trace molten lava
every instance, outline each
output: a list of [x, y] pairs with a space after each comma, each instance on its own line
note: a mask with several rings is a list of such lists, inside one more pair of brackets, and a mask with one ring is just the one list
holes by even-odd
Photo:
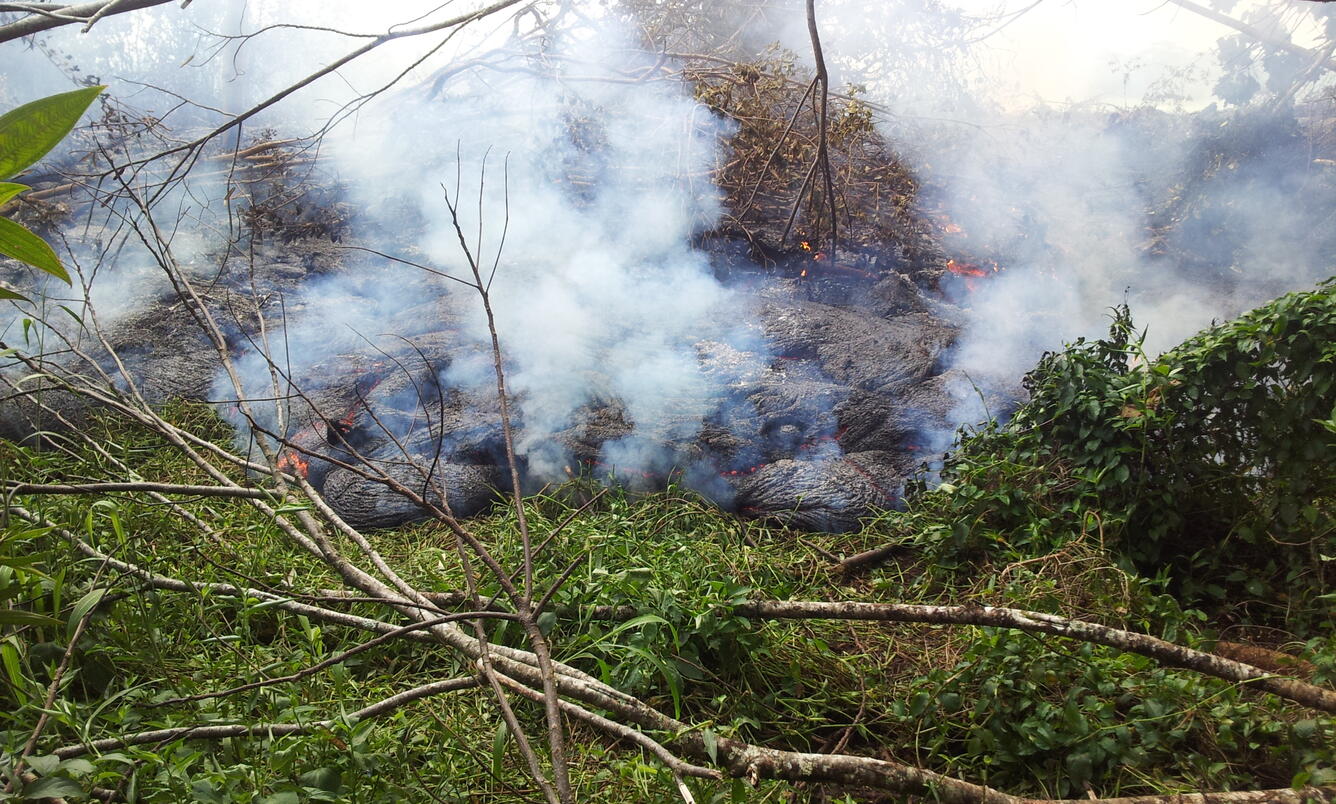
[[753, 474], [763, 468], [766, 464], [758, 464], [744, 469], [736, 470], [728, 470], [720, 473], [720, 477], [734, 477], [747, 476]]
[[[979, 278], [989, 275], [988, 271], [973, 263], [962, 263], [955, 260], [949, 260], [946, 266], [947, 270], [956, 275]], [[997, 270], [995, 262], [993, 265], [993, 271]]]
[[988, 276], [1001, 270], [997, 262], [992, 260], [985, 261], [984, 265], [962, 262], [952, 259], [947, 262], [946, 267], [950, 273], [965, 278], [965, 288], [972, 293], [978, 289], [977, 280]]
[[280, 471], [287, 472], [304, 478], [308, 478], [309, 463], [301, 457], [293, 453], [285, 453], [279, 457], [276, 468]]

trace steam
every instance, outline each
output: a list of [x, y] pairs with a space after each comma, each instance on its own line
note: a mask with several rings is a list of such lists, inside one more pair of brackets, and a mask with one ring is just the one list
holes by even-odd
[[[658, 60], [610, 22], [585, 19], [576, 31], [512, 41], [506, 55], [460, 70], [461, 58], [498, 44], [512, 32], [478, 28], [434, 53], [438, 40], [399, 43], [301, 92], [238, 137], [270, 124], [300, 134], [337, 121], [320, 148], [321, 164], [353, 210], [353, 236], [387, 254], [471, 282], [475, 266], [487, 282], [522, 437], [516, 447], [536, 480], [561, 479], [572, 464], [568, 446], [588, 409], [615, 402], [630, 427], [626, 436], [603, 444], [601, 470], [656, 474], [693, 460], [681, 451], [707, 423], [757, 417], [740, 390], [766, 371], [771, 356], [742, 296], [720, 282], [691, 238], [717, 224], [721, 205], [709, 177], [731, 128], [691, 98], [689, 87], [651, 78]], [[1330, 167], [1314, 167], [1290, 103], [1228, 112], [1208, 108], [1214, 76], [1201, 53], [1224, 33], [1193, 17], [1155, 16], [1164, 27], [1130, 49], [1055, 68], [1028, 58], [1039, 42], [1111, 40], [1109, 11], [1069, 13], [1088, 4], [1045, 3], [1033, 14], [998, 17], [997, 31], [974, 24], [985, 4], [955, 0], [831, 0], [820, 4], [818, 20], [836, 81], [863, 84], [870, 99], [891, 111], [880, 124], [923, 181], [922, 207], [955, 225], [941, 232], [947, 252], [966, 261], [995, 260], [1002, 269], [951, 299], [964, 308], [966, 326], [948, 363], [983, 387], [1011, 387], [1044, 351], [1104, 330], [1108, 308], [1127, 301], [1155, 350], [1169, 347], [1197, 329], [1330, 273], [1336, 231], [1318, 212], [1336, 208], [1336, 180]], [[217, 42], [193, 31], [243, 32], [282, 19], [371, 32], [368, 20], [333, 16], [327, 4], [306, 0], [283, 5], [165, 7], [102, 21], [98, 37], [79, 38], [72, 27], [45, 40], [138, 104], [182, 128], [211, 126], [355, 47], [342, 37], [318, 30], [262, 36], [208, 55]], [[264, 350], [297, 384], [316, 379], [328, 361], [388, 345], [389, 334], [444, 333], [451, 356], [439, 384], [481, 398], [495, 391], [489, 330], [476, 292], [407, 263], [368, 253], [344, 252], [338, 269], [306, 280], [263, 309], [272, 330]], [[204, 277], [216, 261], [204, 232], [228, 230], [224, 187], [199, 178], [162, 202], [180, 211], [177, 256]], [[99, 310], [128, 310], [145, 294], [147, 255], [130, 247], [93, 291]], [[237, 359], [245, 395], [259, 400], [283, 393], [258, 342]], [[809, 45], [801, 14], [775, 14], [774, 36], [805, 58]], [[65, 90], [72, 75], [28, 61], [25, 76], [41, 91]], [[984, 414], [969, 383], [958, 388], [957, 423], [975, 422]], [[179, 94], [215, 99], [218, 108], [176, 106], [175, 96], [134, 83], [163, 83]], [[705, 484], [719, 485], [718, 467], [685, 467]], [[359, 100], [403, 73], [402, 87], [362, 104]], [[425, 2], [404, 9], [404, 17], [438, 8]], [[146, 49], [150, 29], [171, 45]], [[232, 393], [220, 376], [214, 398]], [[749, 28], [747, 41], [772, 38]], [[943, 445], [945, 432], [921, 440]]]
[[[634, 431], [603, 446], [604, 471], [663, 472], [677, 462], [674, 445], [686, 444], [728, 398], [728, 379], [706, 373], [695, 344], [707, 338], [764, 359], [756, 329], [739, 320], [740, 301], [712, 275], [707, 256], [689, 246], [692, 235], [713, 225], [721, 209], [709, 177], [728, 127], [692, 99], [687, 88], [670, 82], [640, 83], [625, 78], [655, 63], [613, 28], [600, 28], [547, 45], [528, 57], [545, 61], [543, 69], [458, 74], [437, 94], [431, 81], [393, 94], [365, 109], [357, 126], [341, 129], [326, 141], [325, 154], [348, 185], [349, 203], [363, 212], [359, 228], [370, 237], [400, 234], [400, 254], [471, 283], [475, 263], [488, 286], [522, 434], [516, 446], [531, 476], [540, 481], [563, 478], [573, 462], [559, 435], [577, 425], [580, 410], [616, 400]], [[306, 286], [299, 302], [306, 314], [289, 318], [277, 362], [312, 366], [354, 347], [351, 339], [412, 328], [426, 298], [438, 301], [436, 328], [473, 347], [471, 358], [453, 361], [440, 379], [445, 386], [481, 395], [496, 387], [487, 324], [477, 292], [403, 264], [370, 258], [335, 279]], [[269, 375], [263, 360], [254, 355], [246, 369], [248, 392], [261, 396]], [[346, 304], [350, 282], [363, 302]], [[401, 229], [424, 232], [404, 242]]]
[[[1316, 162], [1296, 120], [1305, 108], [1284, 102], [1221, 110], [1211, 91], [1220, 74], [1212, 56], [1219, 41], [1235, 32], [1187, 12], [1101, 3], [1044, 4], [1026, 16], [1029, 3], [924, 2], [912, 0], [877, 3], [877, 14], [860, 0], [832, 1], [817, 9], [827, 52], [843, 80], [867, 86], [870, 99], [891, 109], [882, 132], [907, 154], [926, 187], [921, 203], [962, 230], [942, 235], [948, 254], [996, 260], [1002, 270], [954, 297], [969, 316], [951, 363], [981, 386], [1010, 387], [1044, 352], [1107, 330], [1109, 308], [1125, 302], [1147, 334], [1147, 350], [1156, 354], [1218, 320], [1227, 319], [1285, 292], [1306, 287], [1332, 273], [1336, 231], [1324, 220], [1336, 203], [1332, 172]], [[985, 416], [974, 386], [958, 388], [957, 423], [970, 424]], [[809, 53], [805, 30], [787, 29], [778, 34], [797, 54]], [[964, 36], [966, 18], [997, 11], [996, 22]], [[1314, 101], [1319, 116], [1331, 112], [1329, 99]], [[1241, 3], [1235, 14], [1252, 13], [1261, 3]], [[1080, 42], [1100, 43], [1080, 58]], [[902, 44], [887, 54], [888, 41]]]

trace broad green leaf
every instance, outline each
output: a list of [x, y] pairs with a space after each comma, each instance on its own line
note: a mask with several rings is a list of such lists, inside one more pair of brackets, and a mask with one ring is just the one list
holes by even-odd
[[324, 767], [301, 774], [297, 782], [303, 786], [327, 792], [338, 792], [341, 787], [341, 775], [337, 769], [328, 767]]
[[67, 284], [71, 283], [70, 277], [49, 245], [39, 237], [14, 221], [0, 217], [0, 253], [27, 263], [59, 278]]
[[211, 783], [205, 780], [196, 780], [191, 783], [191, 790], [193, 797], [193, 801], [197, 804], [225, 804], [227, 800], [220, 792], [215, 789]]
[[31, 300], [21, 294], [20, 294], [0, 286], [0, 300], [13, 300], [29, 302]]
[[26, 185], [9, 182], [0, 182], [0, 205], [3, 205], [20, 193], [30, 188]]
[[38, 755], [28, 757], [28, 764], [35, 773], [43, 776], [47, 776], [55, 772], [59, 766], [61, 760], [55, 755]]
[[13, 609], [0, 609], [0, 625], [31, 625], [44, 627], [63, 624], [59, 620], [43, 615], [23, 610]]
[[0, 179], [7, 179], [36, 162], [64, 138], [74, 126], [94, 99], [106, 87], [95, 86], [42, 98], [14, 109], [0, 117]]
[[45, 777], [24, 788], [23, 794], [31, 799], [52, 798], [64, 798], [82, 796], [84, 791], [81, 785], [69, 778], [55, 777]]
[[75, 758], [61, 761], [59, 767], [69, 774], [74, 777], [79, 777], [86, 776], [94, 772], [96, 768], [90, 761], [82, 758]]

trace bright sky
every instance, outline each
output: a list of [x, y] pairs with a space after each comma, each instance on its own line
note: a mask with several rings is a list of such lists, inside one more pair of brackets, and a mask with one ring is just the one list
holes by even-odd
[[[1011, 83], [1017, 100], [1038, 97], [1048, 101], [1102, 101], [1121, 105], [1138, 100], [1150, 84], [1164, 77], [1166, 68], [1211, 68], [1213, 59], [1200, 57], [1211, 52], [1217, 39], [1235, 31], [1166, 0], [1044, 0], [991, 40], [998, 72], [1006, 83]], [[996, 6], [996, 0], [954, 0], [954, 5], [981, 13]], [[1205, 102], [1209, 81], [1196, 80], [1195, 105]], [[1229, 13], [1237, 18], [1259, 3], [1255, 0], [1243, 0]], [[1023, 9], [1031, 0], [1010, 0], [1010, 9]]]

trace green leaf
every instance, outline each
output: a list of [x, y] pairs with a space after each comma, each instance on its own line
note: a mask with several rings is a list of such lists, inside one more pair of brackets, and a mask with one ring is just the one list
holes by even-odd
[[20, 294], [0, 286], [0, 300], [13, 300], [29, 302], [31, 300], [21, 294]]
[[193, 801], [197, 804], [226, 804], [227, 800], [220, 792], [215, 789], [211, 783], [205, 780], [196, 780], [191, 783], [191, 792], [193, 797]]
[[75, 125], [94, 99], [106, 87], [95, 86], [42, 98], [14, 109], [0, 117], [0, 179], [8, 179], [37, 161], [63, 139]]
[[67, 629], [67, 638], [72, 637], [74, 631], [78, 624], [89, 612], [93, 610], [109, 590], [103, 588], [92, 590], [86, 594], [74, 605], [68, 620]]
[[323, 767], [300, 774], [298, 781], [302, 786], [328, 792], [338, 792], [341, 787], [341, 774], [337, 769], [329, 767]]
[[84, 792], [82, 787], [72, 779], [59, 777], [44, 777], [24, 789], [24, 795], [30, 799], [53, 798], [61, 798], [82, 796]]
[[71, 284], [70, 277], [49, 245], [39, 237], [14, 221], [0, 217], [0, 253], [27, 263], [57, 277], [67, 284]]
[[706, 728], [702, 730], [702, 738], [704, 747], [712, 762], [718, 763], [717, 755], [718, 736], [712, 729]]
[[491, 762], [491, 771], [494, 778], [498, 779], [503, 778], [503, 761], [509, 736], [507, 724], [503, 722], [498, 725], [492, 741]]
[[6, 556], [0, 557], [0, 567], [24, 568], [43, 578], [47, 577], [44, 573], [30, 569], [35, 565], [39, 564], [47, 558], [42, 555], [22, 555], [20, 556]]
[[41, 755], [37, 756], [31, 756], [27, 759], [29, 765], [35, 773], [41, 776], [47, 776], [55, 772], [59, 766], [60, 762], [59, 756], [51, 755]]
[[62, 622], [51, 617], [23, 610], [13, 609], [0, 609], [0, 625], [26, 625], [43, 626], [61, 625]]
[[26, 185], [9, 182], [0, 182], [0, 205], [5, 204], [21, 192], [31, 188]]
[[60, 768], [73, 777], [80, 777], [89, 775], [95, 771], [95, 767], [89, 760], [82, 758], [75, 758], [66, 760], [60, 762]]
[[557, 623], [557, 617], [554, 612], [546, 611], [539, 615], [536, 623], [540, 631], [545, 635], [550, 633]]
[[10, 682], [14, 687], [19, 688], [23, 686], [25, 679], [21, 671], [19, 651], [17, 647], [17, 640], [11, 636], [6, 642], [0, 645], [0, 664], [3, 664], [5, 671]]

